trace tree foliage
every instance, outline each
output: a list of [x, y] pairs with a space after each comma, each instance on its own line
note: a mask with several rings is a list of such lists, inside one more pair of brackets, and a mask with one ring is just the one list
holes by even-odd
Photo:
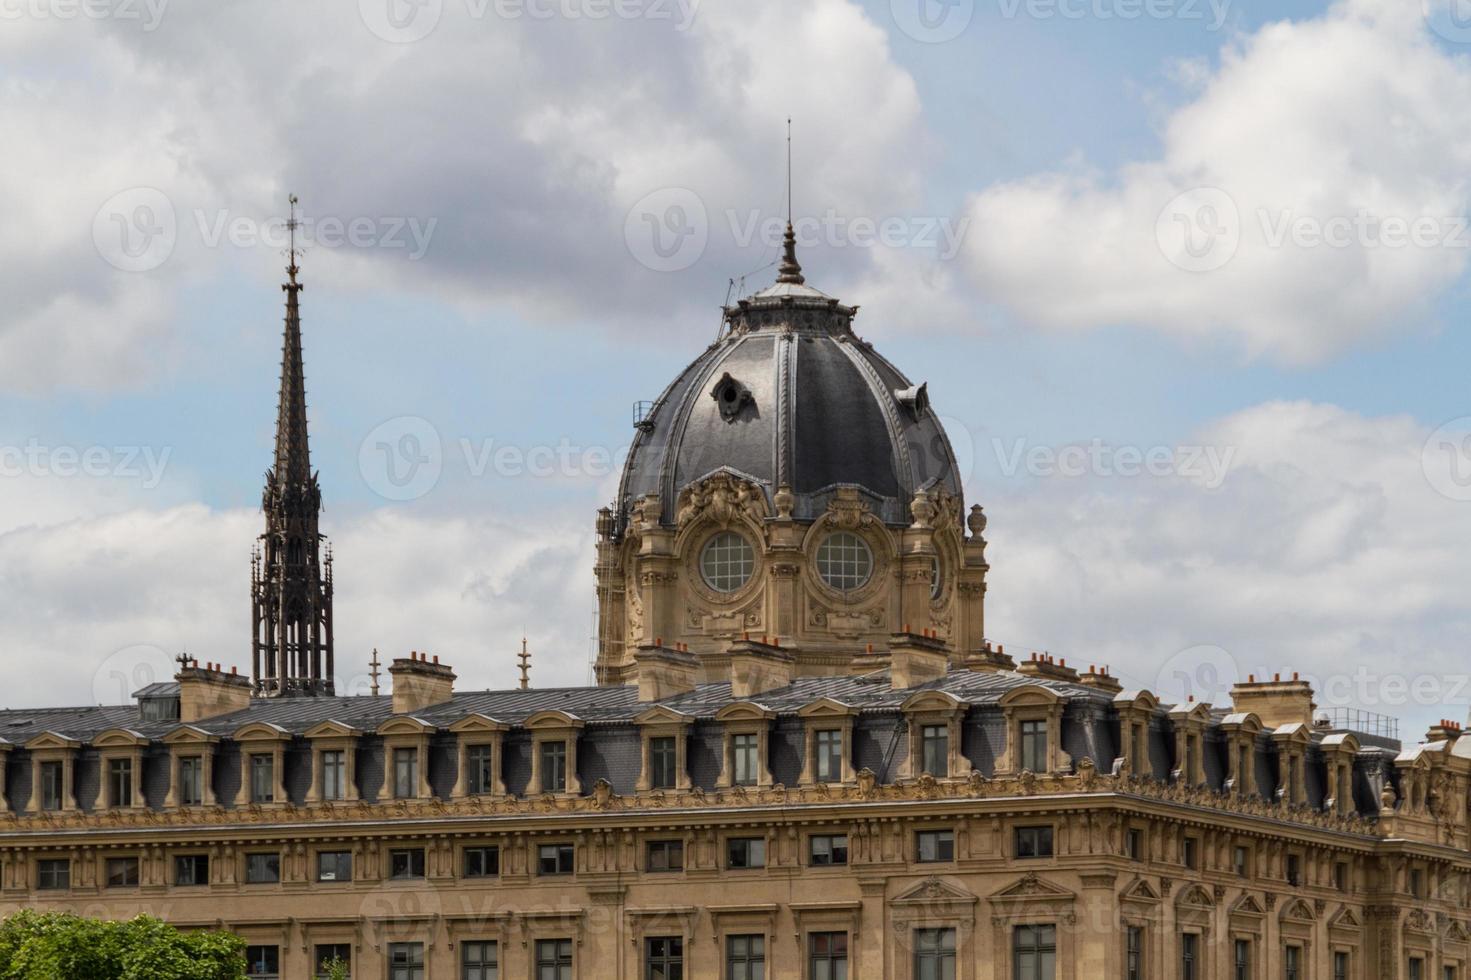
[[68, 914], [21, 911], [0, 923], [0, 980], [244, 980], [244, 941], [230, 934], [214, 932], [182, 932], [157, 919], [145, 915], [126, 922], [99, 921]]

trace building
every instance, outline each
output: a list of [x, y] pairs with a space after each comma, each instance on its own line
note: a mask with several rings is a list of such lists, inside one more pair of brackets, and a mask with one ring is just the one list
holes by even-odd
[[778, 283], [727, 309], [725, 335], [684, 371], [643, 419], [617, 501], [599, 514], [596, 581], [603, 623], [596, 688], [463, 691], [438, 657], [412, 653], [391, 662], [392, 695], [342, 698], [332, 694], [331, 570], [316, 523], [321, 494], [308, 462], [295, 259], [289, 277], [277, 454], [264, 497], [267, 528], [252, 584], [252, 676], [186, 659], [173, 683], [150, 686], [119, 707], [0, 711], [0, 913], [27, 907], [120, 917], [150, 911], [183, 926], [232, 928], [249, 941], [252, 976], [309, 978], [328, 957], [346, 959], [358, 980], [732, 978], [960, 980], [1462, 980], [1471, 970], [1471, 741], [1446, 722], [1408, 750], [1385, 730], [1333, 724], [1298, 678], [1251, 679], [1232, 690], [1230, 705], [1172, 704], [1042, 654], [1016, 658], [984, 637], [985, 515], [964, 503], [952, 456], [926, 396], [851, 331], [855, 310], [805, 285], [790, 233]]

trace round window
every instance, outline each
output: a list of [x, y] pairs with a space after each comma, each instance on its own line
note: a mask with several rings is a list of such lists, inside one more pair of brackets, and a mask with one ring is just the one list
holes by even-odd
[[754, 567], [754, 553], [746, 539], [735, 532], [725, 531], [714, 535], [706, 544], [701, 555], [701, 569], [704, 580], [711, 588], [724, 593], [734, 592], [746, 584], [751, 577]]
[[859, 536], [849, 532], [838, 532], [828, 536], [819, 546], [816, 557], [817, 569], [824, 582], [838, 591], [849, 591], [859, 588], [868, 582], [872, 574], [873, 557], [867, 543]]

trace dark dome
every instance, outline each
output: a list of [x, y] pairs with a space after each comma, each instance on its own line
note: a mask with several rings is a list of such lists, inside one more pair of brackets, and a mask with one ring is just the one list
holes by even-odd
[[929, 405], [925, 385], [916, 386], [851, 331], [857, 307], [848, 307], [805, 284], [790, 248], [777, 283], [726, 309], [723, 335], [679, 375], [641, 422], [622, 476], [617, 507], [620, 532], [636, 499], [656, 492], [662, 499], [662, 522], [672, 523], [681, 490], [722, 470], [762, 485], [769, 503], [774, 489], [788, 483], [795, 495], [794, 517], [810, 520], [821, 514], [838, 485], [863, 489], [875, 514], [889, 524], [909, 523], [908, 506], [917, 489], [941, 487], [960, 500], [962, 488], [951, 445]]

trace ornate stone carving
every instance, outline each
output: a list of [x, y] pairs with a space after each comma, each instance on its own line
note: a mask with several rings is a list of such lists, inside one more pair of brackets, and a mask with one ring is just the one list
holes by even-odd
[[754, 521], [762, 521], [766, 513], [765, 496], [759, 487], [726, 473], [720, 473], [694, 484], [681, 493], [676, 522], [681, 528], [698, 519], [707, 519], [720, 526], [729, 526], [742, 515]]

